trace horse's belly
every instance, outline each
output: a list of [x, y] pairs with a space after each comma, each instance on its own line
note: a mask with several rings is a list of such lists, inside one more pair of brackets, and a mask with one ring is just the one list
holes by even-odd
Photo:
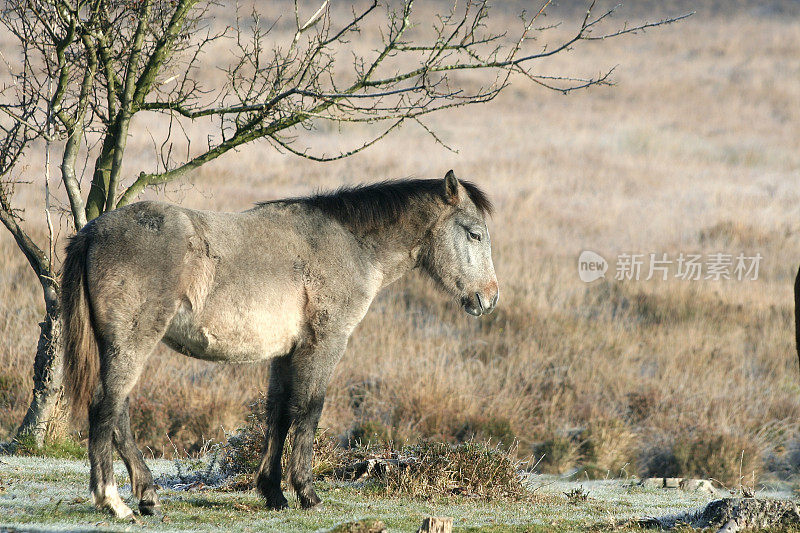
[[165, 344], [182, 353], [200, 359], [223, 362], [240, 363], [257, 362], [289, 353], [299, 338], [302, 330], [302, 317], [300, 310], [284, 307], [272, 312], [263, 310], [241, 310], [235, 313], [213, 314], [198, 317], [188, 310], [180, 309], [173, 319], [163, 340]]

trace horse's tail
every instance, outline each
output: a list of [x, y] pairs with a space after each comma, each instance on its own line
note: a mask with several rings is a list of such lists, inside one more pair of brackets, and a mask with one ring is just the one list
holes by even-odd
[[798, 273], [796, 277], [794, 288], [795, 314], [795, 323], [796, 345], [799, 361], [800, 359], [800, 269], [798, 269]]
[[88, 298], [86, 272], [87, 253], [90, 241], [90, 234], [84, 230], [72, 237], [67, 247], [61, 282], [61, 298], [64, 347], [64, 379], [66, 396], [72, 405], [73, 412], [78, 413], [88, 406], [89, 401], [98, 383], [99, 369], [99, 353], [91, 316], [90, 302]]

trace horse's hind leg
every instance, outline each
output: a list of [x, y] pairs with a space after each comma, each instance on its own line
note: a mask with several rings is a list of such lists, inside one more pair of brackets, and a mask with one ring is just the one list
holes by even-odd
[[122, 394], [104, 384], [99, 386], [89, 407], [89, 437], [90, 487], [94, 504], [99, 508], [109, 510], [118, 518], [124, 518], [133, 514], [131, 509], [123, 502], [119, 495], [113, 471], [113, 451], [112, 436], [127, 393]]
[[95, 505], [99, 508], [110, 510], [117, 518], [124, 518], [132, 515], [132, 510], [120, 499], [113, 472], [113, 460], [114, 434], [118, 427], [118, 422], [123, 411], [127, 407], [126, 400], [139, 376], [146, 359], [146, 354], [135, 350], [118, 349], [108, 342], [101, 342], [100, 364], [100, 375], [101, 381], [90, 405], [89, 412], [89, 455], [91, 471], [90, 478], [90, 487]]
[[259, 468], [255, 475], [256, 485], [266, 500], [267, 506], [273, 509], [281, 509], [287, 507], [288, 503], [281, 490], [281, 457], [290, 424], [288, 402], [290, 390], [290, 354], [276, 359], [272, 363], [270, 369], [270, 379], [267, 398], [266, 423], [268, 433], [266, 439], [264, 454]]
[[130, 427], [129, 399], [126, 399], [113, 434], [113, 441], [118, 452], [125, 464], [129, 474], [133, 494], [139, 499], [139, 510], [144, 515], [155, 515], [161, 507], [155, 489], [152, 474], [145, 462], [142, 454], [136, 445]]

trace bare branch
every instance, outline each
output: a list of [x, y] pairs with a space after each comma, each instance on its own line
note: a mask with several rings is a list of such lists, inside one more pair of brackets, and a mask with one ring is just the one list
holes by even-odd
[[0, 187], [0, 222], [3, 223], [14, 238], [18, 246], [39, 278], [43, 286], [52, 286], [55, 277], [50, 267], [50, 263], [46, 253], [40, 248], [35, 243], [30, 237], [19, 225], [13, 209], [10, 204], [10, 200], [2, 187]]
[[151, 0], [143, 0], [138, 17], [138, 23], [134, 35], [129, 57], [120, 106], [120, 110], [111, 133], [114, 138], [113, 156], [106, 195], [105, 211], [109, 211], [114, 208], [116, 191], [124, 153], [127, 141], [129, 125], [134, 112], [135, 91], [139, 90], [139, 82], [136, 80], [147, 28], [151, 14]]
[[292, 147], [290, 142], [287, 142], [279, 138], [277, 134], [270, 135], [270, 139], [276, 143], [282, 148], [298, 156], [317, 162], [330, 162], [346, 158], [356, 154], [366, 149], [375, 144], [387, 136], [395, 129], [401, 126], [406, 117], [402, 117], [380, 134], [372, 139], [364, 143], [358, 147], [338, 154], [333, 156], [327, 156], [323, 155], [317, 156], [311, 154], [306, 150], [301, 151]]
[[12, 107], [4, 104], [0, 104], [0, 111], [6, 114], [21, 124], [35, 132], [37, 136], [49, 141], [55, 141], [56, 139], [51, 135], [46, 132], [46, 131], [31, 123], [28, 120], [12, 111]]
[[[56, 81], [56, 89], [48, 104], [62, 126], [51, 138], [67, 140], [62, 174], [77, 227], [95, 215], [131, 201], [146, 187], [169, 182], [242, 145], [263, 138], [281, 149], [317, 161], [337, 160], [362, 151], [408, 121], [416, 122], [434, 141], [450, 149], [439, 136], [419, 119], [426, 114], [491, 101], [517, 76], [544, 88], [564, 93], [612, 83], [613, 67], [595, 76], [550, 75], [532, 69], [536, 61], [571, 50], [579, 42], [609, 39], [680, 21], [691, 14], [617, 28], [598, 34], [617, 7], [594, 16], [592, 2], [573, 35], [554, 45], [530, 51], [537, 23], [553, 0], [544, 0], [533, 16], [523, 16], [519, 32], [493, 33], [486, 28], [490, 10], [486, 0], [468, 0], [435, 19], [431, 34], [420, 33], [414, 19], [414, 0], [407, 0], [388, 8], [381, 39], [373, 53], [353, 54], [351, 67], [342, 67], [343, 52], [352, 52], [348, 39], [360, 33], [363, 23], [377, 24], [378, 2], [373, 0], [343, 20], [332, 16], [330, 0], [324, 0], [304, 23], [296, 4], [293, 33], [287, 48], [269, 44], [268, 36], [276, 23], [264, 24], [255, 10], [248, 29], [237, 14], [235, 27], [218, 32], [191, 33], [209, 8], [198, 0], [147, 0], [117, 4], [96, 0], [77, 8], [47, 1], [13, 0], [20, 16], [16, 35], [37, 44], [32, 49], [44, 55], [47, 75]], [[153, 141], [157, 162], [154, 173], [140, 172], [117, 198], [131, 118], [140, 111], [167, 113], [170, 121], [166, 136]], [[342, 124], [387, 122], [382, 133], [351, 150], [334, 155], [313, 155], [297, 145], [299, 128], [312, 129], [319, 120]], [[194, 75], [209, 42], [229, 38], [235, 57], [224, 70], [227, 82], [210, 90], [203, 88]], [[87, 130], [101, 133], [88, 200], [83, 210], [73, 159]], [[201, 118], [211, 119], [218, 130], [201, 151], [194, 150], [186, 126]], [[10, 117], [17, 115], [19, 127], [42, 139], [40, 120], [5, 104], [0, 110]], [[491, 72], [478, 86], [467, 89], [453, 73]], [[178, 158], [174, 136], [182, 133], [185, 158]]]

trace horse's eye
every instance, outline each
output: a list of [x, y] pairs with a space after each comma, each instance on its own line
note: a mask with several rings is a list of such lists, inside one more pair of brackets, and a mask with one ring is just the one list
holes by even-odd
[[468, 231], [468, 234], [471, 240], [479, 241], [481, 240], [481, 236], [479, 233], [471, 232], [473, 231]]

